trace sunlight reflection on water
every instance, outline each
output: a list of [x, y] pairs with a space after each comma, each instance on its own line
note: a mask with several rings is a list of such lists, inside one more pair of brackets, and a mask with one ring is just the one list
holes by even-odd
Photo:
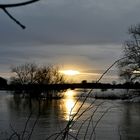
[[70, 121], [70, 119], [76, 112], [77, 107], [75, 105], [76, 99], [74, 97], [75, 93], [76, 94], [74, 90], [67, 90], [65, 94], [66, 99], [64, 103], [65, 105], [66, 113], [64, 118], [68, 121], [69, 119]]
[[65, 102], [66, 112], [66, 116], [65, 117], [67, 121], [70, 120], [71, 117], [74, 113], [75, 115], [75, 112], [72, 108], [74, 107], [75, 101], [72, 99], [67, 99]]
[[65, 97], [70, 98], [71, 98], [76, 95], [76, 92], [73, 90], [68, 89], [65, 93]]

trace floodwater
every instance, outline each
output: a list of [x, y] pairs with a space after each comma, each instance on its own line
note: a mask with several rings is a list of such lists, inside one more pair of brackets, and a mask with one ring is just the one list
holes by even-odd
[[77, 91], [73, 91], [69, 90], [66, 94], [68, 95], [63, 99], [43, 100], [24, 98], [20, 95], [13, 95], [9, 92], [4, 91], [0, 91], [0, 140], [12, 139], [17, 140], [20, 134], [20, 138], [27, 139], [30, 137], [31, 140], [43, 140], [48, 139], [49, 136], [58, 132], [59, 134], [54, 135], [50, 139], [54, 140], [56, 137], [61, 140], [62, 136], [61, 135], [69, 120], [75, 115], [71, 123], [69, 131], [68, 139], [72, 140], [76, 139], [81, 140], [87, 140], [91, 139], [102, 140], [136, 140], [140, 139], [140, 103], [134, 103], [126, 102], [119, 100], [95, 100], [92, 98], [88, 98], [83, 105], [79, 111], [79, 108], [83, 102], [85, 98], [82, 98], [77, 101], [76, 106], [75, 104], [77, 97], [73, 97], [72, 95], [77, 94]]

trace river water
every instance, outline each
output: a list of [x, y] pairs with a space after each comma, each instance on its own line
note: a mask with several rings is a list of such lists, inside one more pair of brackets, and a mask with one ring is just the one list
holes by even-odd
[[[12, 139], [16, 140], [18, 135], [20, 135], [20, 138], [28, 139], [30, 135], [30, 140], [43, 140], [48, 139], [49, 136], [55, 133], [60, 132], [65, 128], [70, 118], [75, 115], [72, 122], [70, 126], [68, 138], [72, 140], [77, 138], [79, 140], [87, 140], [91, 139], [102, 140], [140, 140], [140, 103], [134, 103], [126, 102], [119, 100], [96, 100], [92, 98], [88, 98], [83, 105], [78, 114], [77, 112], [82, 104], [85, 98], [79, 99], [76, 105], [75, 104], [77, 97], [73, 97], [72, 95], [76, 95], [80, 91], [71, 91], [69, 90], [66, 97], [64, 99], [52, 100], [43, 100], [24, 98], [20, 95], [14, 95], [9, 92], [5, 91], [0, 91], [0, 140]], [[58, 139], [62, 139], [62, 135], [54, 135], [51, 139], [54, 140], [58, 136]], [[74, 105], [75, 107], [71, 110]]]

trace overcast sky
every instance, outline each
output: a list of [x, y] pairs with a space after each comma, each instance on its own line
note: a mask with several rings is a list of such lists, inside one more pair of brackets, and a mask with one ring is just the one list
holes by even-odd
[[[139, 23], [140, 4], [140, 0], [40, 0], [40, 1], [30, 5], [23, 7], [18, 8], [8, 9], [10, 13], [27, 27], [24, 31], [17, 25], [1, 10], [0, 13], [0, 70], [1, 75], [10, 72], [10, 67], [14, 65], [20, 64], [26, 62], [35, 62], [38, 64], [54, 64], [61, 65], [63, 69], [76, 69], [89, 74], [89, 75], [94, 72], [99, 70], [101, 71], [105, 69], [117, 59], [121, 56], [121, 50], [123, 42], [129, 38], [127, 31], [130, 26], [134, 25]], [[2, 4], [3, 3], [8, 3], [9, 0], [0, 0]], [[24, 0], [12, 0], [9, 2], [20, 2]], [[86, 78], [84, 75], [81, 79], [82, 80]]]

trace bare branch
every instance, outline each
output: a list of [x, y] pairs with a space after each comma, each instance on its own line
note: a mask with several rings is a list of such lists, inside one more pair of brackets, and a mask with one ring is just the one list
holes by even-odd
[[2, 8], [5, 13], [7, 14], [10, 19], [11, 19], [23, 29], [27, 28], [22, 24], [9, 13], [6, 9], [7, 8]]
[[29, 1], [24, 2], [20, 3], [8, 4], [0, 4], [0, 8], [11, 8], [16, 7], [23, 6], [36, 2], [40, 0], [31, 0]]
[[9, 4], [0, 4], [0, 8], [7, 14], [10, 19], [11, 19], [18, 25], [23, 29], [27, 28], [22, 24], [8, 12], [6, 8], [11, 8], [23, 6], [34, 3], [35, 2], [40, 1], [38, 0], [30, 0], [28, 1], [19, 3]]

